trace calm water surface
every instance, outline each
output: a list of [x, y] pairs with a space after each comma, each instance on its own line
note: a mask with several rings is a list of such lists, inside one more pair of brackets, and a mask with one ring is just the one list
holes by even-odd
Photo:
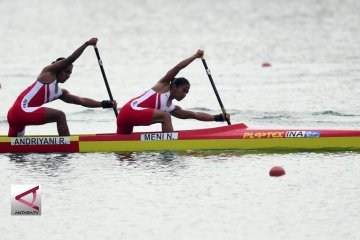
[[[360, 32], [360, 2], [353, 0], [287, 1], [283, 0], [167, 1], [163, 0], [145, 1], [67, 1], [14, 0], [1, 3], [0, 12], [2, 19], [0, 30], [1, 39], [0, 78], [0, 136], [7, 133], [6, 113], [18, 94], [35, 80], [42, 68], [60, 56], [67, 56], [85, 41], [94, 36], [99, 38], [99, 49], [114, 97], [120, 105], [150, 87], [178, 62], [196, 52], [198, 48], [204, 49], [207, 61], [225, 106], [232, 116], [232, 123], [243, 122], [253, 128], [323, 128], [360, 129], [360, 70], [359, 66]], [[208, 151], [168, 152], [63, 154], [0, 154], [0, 229], [1, 239], [269, 239], [360, 239], [360, 178], [358, 172], [360, 168], [359, 152], [325, 152], [273, 153], [230, 151]], [[93, 49], [88, 48], [77, 61], [71, 78], [63, 87], [75, 94], [100, 99], [107, 99], [107, 94]], [[115, 132], [116, 126], [114, 112], [101, 109], [87, 109], [58, 101], [48, 105], [66, 112], [71, 133]], [[200, 61], [196, 61], [178, 75], [187, 77], [191, 82], [190, 94], [179, 105], [184, 108], [218, 114], [220, 109]], [[10, 184], [42, 184], [42, 217], [10, 216]], [[223, 123], [203, 123], [195, 121], [173, 119], [175, 129], [188, 129], [219, 126]], [[27, 127], [27, 134], [56, 134], [55, 123], [42, 126]], [[279, 178], [270, 178], [268, 172], [274, 164], [285, 167], [286, 175]], [[161, 130], [159, 125], [135, 130]], [[271, 68], [261, 68], [262, 62], [271, 62]]]
[[[351, 152], [337, 153], [252, 154], [229, 151], [227, 152], [168, 152], [115, 154], [61, 154], [1, 155], [1, 168], [4, 173], [2, 191], [8, 193], [10, 184], [42, 183], [42, 217], [10, 217], [9, 194], [4, 194], [1, 200], [2, 231], [6, 234], [6, 239], [14, 239], [21, 236], [30, 239], [34, 236], [44, 239], [50, 236], [56, 238], [109, 239], [113, 238], [126, 239], [236, 239], [240, 238], [261, 239], [291, 239], [355, 239], [359, 238], [359, 207], [360, 181], [357, 169], [359, 155]], [[283, 165], [288, 173], [281, 178], [272, 178], [267, 175], [272, 165]]]

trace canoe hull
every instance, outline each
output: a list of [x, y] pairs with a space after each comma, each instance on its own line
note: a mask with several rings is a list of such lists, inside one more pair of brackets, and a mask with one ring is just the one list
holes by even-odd
[[107, 134], [93, 134], [72, 136], [68, 137], [48, 136], [31, 136], [16, 138], [12, 138], [0, 136], [0, 153], [41, 152], [118, 152], [141, 151], [185, 150], [237, 149], [242, 150], [303, 150], [307, 151], [318, 150], [360, 150], [360, 130], [331, 130], [287, 129], [250, 129], [244, 124], [235, 124], [230, 126], [193, 130], [188, 130], [171, 133], [151, 132], [135, 133], [127, 135]]
[[80, 143], [80, 152], [113, 152], [136, 151], [148, 151], [177, 150], [204, 150], [227, 149], [250, 150], [360, 150], [360, 137], [334, 137], [332, 138], [310, 139], [250, 139], [245, 140], [243, 139], [222, 139], [200, 140], [186, 140], [168, 141], [163, 143], [147, 142], [140, 142], [135, 144], [131, 141], [117, 142], [116, 141], [110, 142], [91, 142], [89, 141]]

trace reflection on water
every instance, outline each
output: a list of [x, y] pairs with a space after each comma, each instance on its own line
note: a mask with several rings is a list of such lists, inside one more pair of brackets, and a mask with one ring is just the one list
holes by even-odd
[[162, 151], [158, 152], [126, 152], [116, 153], [116, 155], [120, 161], [135, 161], [139, 159], [143, 159], [145, 158], [162, 161], [171, 161], [176, 159], [177, 155], [175, 151]]
[[27, 153], [22, 154], [6, 154], [6, 155], [15, 168], [22, 168], [32, 173], [40, 173], [44, 174], [48, 176], [57, 176], [63, 172], [67, 172], [69, 170], [71, 155], [73, 154], [63, 153], [41, 154]]
[[[44, 154], [24, 153], [17, 153], [15, 154], [11, 153], [6, 155], [9, 157], [10, 161], [15, 161], [16, 163], [29, 162], [42, 162], [50, 160], [50, 161], [57, 162], [61, 162], [67, 159], [68, 159], [69, 153], [49, 154]], [[34, 161], [34, 159], [37, 159], [37, 161]]]
[[178, 152], [172, 151], [162, 151], [160, 152], [134, 152], [116, 153], [116, 157], [119, 162], [121, 167], [124, 167], [129, 169], [133, 168], [139, 168], [144, 170], [148, 170], [156, 172], [164, 172], [174, 173], [182, 169], [188, 168], [188, 163], [184, 159]]

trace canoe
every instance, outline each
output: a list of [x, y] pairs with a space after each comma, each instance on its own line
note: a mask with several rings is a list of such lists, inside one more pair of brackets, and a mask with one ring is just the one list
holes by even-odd
[[49, 135], [37, 136], [13, 137], [0, 136], [0, 153], [33, 153], [66, 152], [70, 153], [75, 152], [118, 152], [141, 151], [186, 150], [204, 150], [227, 149], [250, 150], [281, 150], [300, 151], [329, 150], [360, 150], [360, 130], [303, 129], [254, 129], [248, 128], [245, 124], [241, 123], [228, 126], [193, 130], [183, 130], [170, 133], [154, 132], [141, 132], [125, 135], [120, 135], [112, 133], [108, 134], [96, 134], [74, 135], [67, 137], [62, 137]]

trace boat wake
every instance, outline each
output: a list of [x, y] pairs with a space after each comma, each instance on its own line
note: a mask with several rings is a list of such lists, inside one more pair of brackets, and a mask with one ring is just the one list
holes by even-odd
[[320, 115], [335, 116], [351, 117], [355, 117], [360, 116], [359, 114], [354, 114], [344, 113], [328, 110], [329, 111], [317, 112], [313, 113], [314, 116]]

